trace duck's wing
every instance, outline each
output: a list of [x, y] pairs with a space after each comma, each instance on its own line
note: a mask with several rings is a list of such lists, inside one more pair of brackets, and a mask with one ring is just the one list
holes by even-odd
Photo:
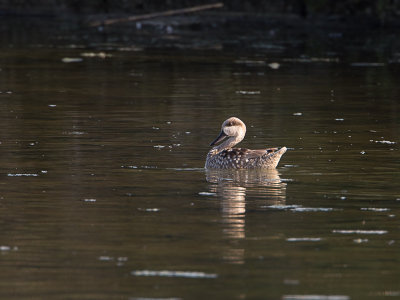
[[266, 154], [270, 154], [275, 152], [279, 149], [277, 148], [268, 148], [266, 149], [259, 149], [255, 150], [247, 149], [240, 149], [243, 151], [243, 155], [248, 159], [252, 159], [260, 157]]
[[231, 164], [233, 168], [258, 168], [273, 169], [277, 166], [282, 155], [288, 150], [285, 146], [281, 148], [273, 148], [254, 150], [243, 148], [237, 148], [225, 149], [218, 154], [223, 157], [222, 158], [225, 162], [225, 160]]
[[278, 150], [278, 148], [274, 148], [260, 149], [255, 150], [244, 148], [233, 148], [229, 149], [226, 149], [221, 152], [221, 155], [225, 158], [239, 158], [250, 159], [254, 159], [267, 155], [274, 153]]

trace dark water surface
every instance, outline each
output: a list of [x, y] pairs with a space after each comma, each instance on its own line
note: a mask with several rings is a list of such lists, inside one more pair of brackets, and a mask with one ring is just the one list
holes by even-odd
[[[89, 57], [100, 51], [60, 48], [3, 49], [0, 55], [0, 201], [1, 222], [0, 253], [0, 294], [3, 299], [329, 299], [394, 299], [400, 297], [400, 143], [399, 64], [366, 64], [362, 62], [330, 59], [295, 59], [284, 56], [248, 55], [219, 52], [183, 52], [105, 51], [109, 58]], [[289, 148], [276, 171], [206, 172], [203, 168], [208, 145], [217, 135], [222, 122], [231, 115], [239, 117], [247, 124], [247, 136], [240, 146], [252, 148], [285, 146]], [[80, 58], [76, 63], [64, 58]]]

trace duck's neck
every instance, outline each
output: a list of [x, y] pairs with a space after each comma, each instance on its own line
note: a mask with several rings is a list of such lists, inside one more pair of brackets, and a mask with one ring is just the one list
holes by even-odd
[[212, 148], [212, 150], [217, 152], [218, 153], [226, 149], [230, 149], [243, 140], [244, 136], [244, 134], [241, 134], [241, 135], [230, 137], [222, 143], [219, 145]]

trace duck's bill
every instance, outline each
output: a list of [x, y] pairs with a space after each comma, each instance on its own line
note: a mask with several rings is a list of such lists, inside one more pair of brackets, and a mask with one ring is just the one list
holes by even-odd
[[209, 145], [212, 146], [213, 146], [218, 143], [225, 139], [228, 136], [223, 132], [225, 131], [221, 131], [221, 132], [217, 138]]

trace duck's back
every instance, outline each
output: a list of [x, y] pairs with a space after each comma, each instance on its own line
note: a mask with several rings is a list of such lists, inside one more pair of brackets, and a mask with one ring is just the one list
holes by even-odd
[[276, 167], [281, 157], [286, 151], [286, 146], [280, 149], [276, 148], [263, 149], [259, 150], [254, 150], [243, 148], [234, 148], [226, 149], [218, 153], [212, 150], [208, 153], [205, 167], [212, 169], [248, 169], [261, 168], [272, 169]]

